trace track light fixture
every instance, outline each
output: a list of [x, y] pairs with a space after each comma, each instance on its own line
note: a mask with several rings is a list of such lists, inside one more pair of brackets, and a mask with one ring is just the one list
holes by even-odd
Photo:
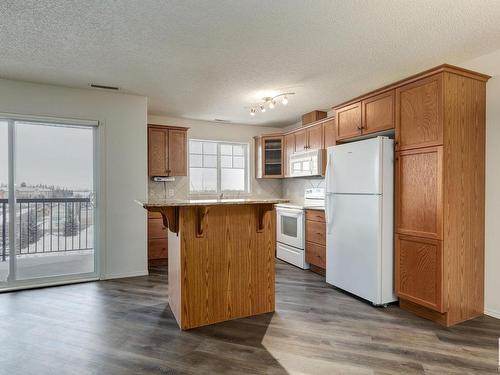
[[255, 116], [259, 109], [261, 113], [266, 112], [266, 106], [270, 109], [274, 109], [279, 102], [285, 106], [289, 103], [289, 96], [296, 94], [292, 92], [288, 92], [286, 93], [279, 94], [273, 97], [267, 97], [263, 98], [261, 103], [255, 104], [248, 107], [250, 111], [250, 116]]

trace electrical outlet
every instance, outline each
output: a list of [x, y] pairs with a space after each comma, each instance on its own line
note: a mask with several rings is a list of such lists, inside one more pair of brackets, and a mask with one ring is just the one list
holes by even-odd
[[174, 189], [168, 189], [168, 195], [169, 197], [173, 197], [175, 194], [175, 193]]

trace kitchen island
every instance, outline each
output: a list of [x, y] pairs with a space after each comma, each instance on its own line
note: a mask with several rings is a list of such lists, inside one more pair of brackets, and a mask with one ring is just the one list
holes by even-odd
[[212, 200], [151, 200], [147, 202], [140, 202], [147, 211], [162, 213], [164, 224], [168, 229], [168, 284], [169, 304], [179, 326], [184, 330], [233, 319], [275, 311], [275, 268], [276, 224], [274, 204], [288, 202], [282, 199], [214, 199]]

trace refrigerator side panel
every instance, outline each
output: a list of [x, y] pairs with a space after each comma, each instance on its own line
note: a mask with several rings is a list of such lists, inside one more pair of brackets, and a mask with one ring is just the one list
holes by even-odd
[[382, 158], [382, 188], [383, 194], [381, 208], [381, 218], [382, 222], [381, 243], [381, 304], [397, 301], [394, 288], [394, 279], [395, 275], [394, 268], [394, 260], [395, 256], [394, 249], [394, 141], [391, 139], [384, 139], [383, 143]]

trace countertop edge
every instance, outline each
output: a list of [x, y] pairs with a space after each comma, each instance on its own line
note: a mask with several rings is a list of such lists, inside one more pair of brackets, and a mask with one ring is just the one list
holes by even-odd
[[162, 207], [177, 207], [200, 206], [207, 206], [230, 205], [250, 205], [269, 204], [273, 204], [286, 203], [290, 201], [286, 199], [255, 199], [233, 200], [229, 199], [227, 200], [190, 200], [168, 201], [146, 202], [135, 200], [135, 202], [147, 209], [147, 208]]

